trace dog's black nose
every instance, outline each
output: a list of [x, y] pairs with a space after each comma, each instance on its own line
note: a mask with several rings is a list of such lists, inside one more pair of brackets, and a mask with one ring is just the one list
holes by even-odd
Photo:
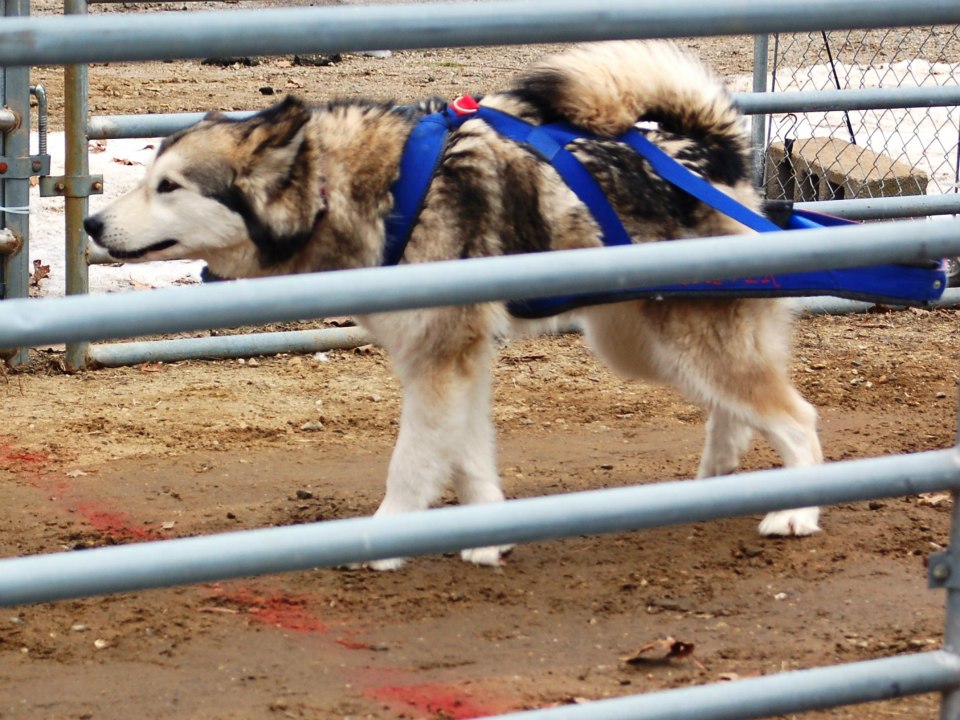
[[88, 235], [96, 242], [98, 243], [104, 228], [104, 223], [95, 216], [90, 216], [83, 221], [83, 226]]

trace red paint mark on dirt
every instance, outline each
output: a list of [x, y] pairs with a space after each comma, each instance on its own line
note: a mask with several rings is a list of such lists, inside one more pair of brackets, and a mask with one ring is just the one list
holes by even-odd
[[428, 717], [441, 717], [453, 720], [465, 720], [499, 714], [510, 709], [507, 704], [487, 699], [482, 701], [472, 697], [462, 689], [438, 683], [377, 687], [364, 691], [364, 695], [385, 704], [396, 711], [407, 712], [414, 711]]
[[110, 509], [96, 502], [87, 501], [72, 505], [72, 509], [78, 514], [85, 523], [98, 533], [110, 539], [118, 541], [141, 541], [161, 539], [154, 531], [137, 524], [124, 513]]
[[0, 465], [10, 470], [35, 474], [47, 468], [52, 462], [51, 458], [42, 452], [28, 451], [23, 450], [5, 441], [0, 441]]
[[75, 480], [63, 471], [55, 459], [41, 452], [25, 451], [8, 442], [0, 442], [0, 463], [19, 474], [22, 481], [46, 493], [48, 500], [56, 502], [108, 541], [120, 542], [159, 539], [155, 532], [138, 524], [125, 514], [109, 507], [105, 501], [85, 499], [76, 486]]
[[5, 462], [15, 463], [36, 466], [46, 466], [50, 461], [48, 457], [42, 454], [15, 450], [7, 446], [0, 446], [0, 458]]
[[214, 585], [213, 597], [218, 598], [229, 604], [237, 606], [249, 615], [266, 624], [286, 630], [309, 633], [327, 633], [329, 624], [315, 616], [309, 608], [307, 598], [280, 592], [256, 590], [250, 587], [242, 587], [227, 590], [218, 585]]

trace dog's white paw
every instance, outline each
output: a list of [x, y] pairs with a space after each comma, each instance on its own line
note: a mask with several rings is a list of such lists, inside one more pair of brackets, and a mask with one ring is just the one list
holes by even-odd
[[766, 536], [804, 536], [813, 534], [821, 530], [818, 524], [819, 514], [819, 508], [814, 507], [772, 512], [767, 515], [760, 524], [759, 529], [760, 534]]
[[461, 551], [461, 557], [465, 561], [484, 566], [498, 567], [502, 565], [502, 560], [512, 549], [514, 545], [503, 545], [478, 548], [465, 549]]
[[389, 558], [387, 559], [376, 560], [365, 563], [365, 566], [377, 571], [395, 571], [401, 569], [406, 563], [406, 558]]

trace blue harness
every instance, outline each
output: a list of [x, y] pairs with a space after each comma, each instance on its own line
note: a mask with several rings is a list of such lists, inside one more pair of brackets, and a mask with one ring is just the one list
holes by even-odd
[[[497, 110], [479, 105], [472, 97], [460, 97], [439, 112], [423, 117], [409, 136], [401, 161], [399, 177], [392, 187], [395, 208], [386, 221], [386, 239], [382, 263], [386, 266], [400, 263], [450, 133], [468, 120], [481, 119], [502, 136], [524, 145], [549, 162], [588, 209], [601, 228], [603, 245], [626, 245], [632, 243], [602, 187], [565, 146], [577, 139], [600, 139], [566, 122], [536, 126]], [[847, 269], [792, 273], [709, 282], [668, 285], [611, 292], [528, 299], [507, 303], [508, 311], [517, 318], [543, 318], [583, 306], [638, 298], [697, 297], [761, 297], [830, 295], [852, 299], [904, 305], [922, 305], [938, 300], [946, 286], [946, 276], [939, 263], [933, 262], [927, 267], [896, 264]], [[662, 178], [709, 206], [757, 232], [772, 232], [784, 229], [804, 229], [853, 224], [841, 218], [792, 209], [784, 228], [737, 202], [677, 162], [633, 128], [617, 139], [639, 153]]]

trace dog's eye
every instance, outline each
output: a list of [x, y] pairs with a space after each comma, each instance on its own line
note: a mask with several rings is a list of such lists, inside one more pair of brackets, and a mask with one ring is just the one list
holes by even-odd
[[156, 191], [158, 193], [169, 193], [181, 188], [182, 186], [171, 180], [167, 179], [162, 179], [158, 185]]

